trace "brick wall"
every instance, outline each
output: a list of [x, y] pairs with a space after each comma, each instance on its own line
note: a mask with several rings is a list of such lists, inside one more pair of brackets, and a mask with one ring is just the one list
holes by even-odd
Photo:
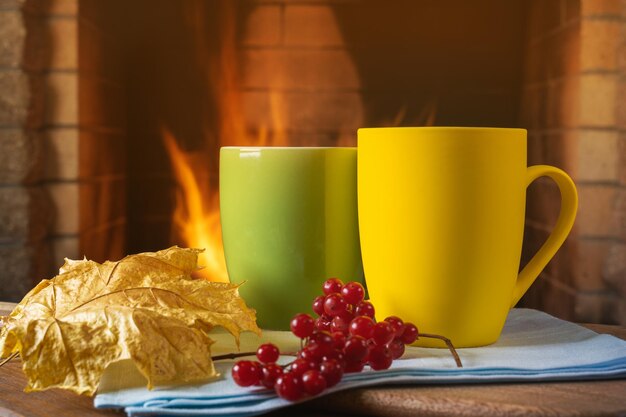
[[[553, 164], [567, 171], [575, 181], [579, 192], [579, 213], [572, 233], [562, 248], [524, 299], [522, 304], [540, 308], [568, 319], [591, 322], [626, 323], [626, 214], [624, 178], [625, 164], [624, 105], [626, 98], [624, 84], [626, 45], [626, 2], [618, 0], [535, 0], [529, 6], [525, 75], [520, 122], [529, 129], [529, 164]], [[559, 208], [558, 190], [550, 180], [541, 179], [529, 188], [525, 250], [525, 259], [529, 258], [545, 240], [555, 221]]]
[[43, 155], [45, 141], [44, 128], [45, 121], [43, 92], [45, 79], [41, 63], [48, 58], [43, 47], [40, 33], [31, 33], [28, 29], [36, 20], [43, 19], [38, 9], [20, 0], [2, 0], [0, 4], [0, 92], [0, 181], [0, 283], [0, 299], [17, 300], [35, 283], [46, 274], [50, 255], [48, 238], [51, 219], [50, 211], [51, 205], [46, 190]]
[[[96, 11], [96, 2], [72, 0], [2, 0], [0, 6], [0, 146], [0, 300], [18, 300], [39, 280], [53, 276], [65, 257], [78, 258], [84, 255], [99, 260], [123, 255], [125, 199], [124, 176], [124, 152], [118, 152], [122, 146], [123, 126], [119, 71], [115, 73], [115, 65], [105, 61], [117, 53], [102, 34], [102, 25], [110, 23], [111, 16]], [[115, 158], [106, 158], [117, 151], [120, 155]]]
[[284, 1], [269, 2], [261, 1], [248, 1], [243, 3], [246, 14], [241, 24], [243, 32], [237, 47], [242, 70], [242, 77], [240, 85], [243, 117], [253, 134], [268, 128], [271, 134], [288, 135], [288, 144], [296, 146], [321, 146], [335, 145], [340, 138], [344, 144], [355, 145], [356, 139], [355, 130], [364, 124], [364, 110], [359, 76], [347, 44], [344, 40], [335, 12], [335, 2], [323, 1], [302, 2]]

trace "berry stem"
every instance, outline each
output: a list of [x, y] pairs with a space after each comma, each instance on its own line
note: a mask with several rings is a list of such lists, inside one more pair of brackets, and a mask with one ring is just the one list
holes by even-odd
[[[236, 353], [231, 353], [220, 355], [213, 356], [210, 358], [214, 361], [220, 360], [235, 359], [241, 357], [251, 356], [255, 356], [257, 352], [240, 352]], [[290, 352], [284, 352], [280, 354], [282, 355], [291, 356], [297, 356], [297, 354]]]
[[0, 362], [0, 367], [1, 367], [12, 360], [12, 359], [16, 358], [19, 354], [19, 352], [15, 352]]
[[443, 336], [434, 334], [427, 334], [421, 333], [420, 332], [419, 337], [431, 338], [438, 339], [444, 341], [451, 353], [455, 360], [457, 367], [462, 368], [463, 366], [460, 358], [455, 348], [450, 339], [447, 338]]

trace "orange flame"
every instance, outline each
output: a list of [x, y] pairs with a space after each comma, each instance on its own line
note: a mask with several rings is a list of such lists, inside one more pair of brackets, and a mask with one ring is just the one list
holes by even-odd
[[221, 237], [221, 230], [219, 214], [219, 201], [217, 192], [210, 193], [208, 171], [201, 172], [208, 177], [203, 181], [197, 169], [203, 165], [194, 163], [194, 155], [183, 152], [179, 147], [174, 137], [169, 130], [164, 129], [163, 134], [164, 142], [168, 152], [178, 186], [176, 197], [176, 204], [173, 216], [174, 227], [177, 234], [186, 246], [206, 249], [199, 256], [199, 265], [205, 267], [196, 274], [211, 281], [228, 282]]
[[[211, 147], [210, 152], [214, 152], [216, 146], [288, 146], [290, 142], [287, 133], [287, 124], [289, 107], [282, 92], [275, 90], [268, 91], [269, 119], [266, 126], [260, 126], [254, 135], [248, 131], [243, 109], [238, 74], [235, 19], [236, 15], [234, 3], [227, 0], [221, 2], [220, 32], [221, 40], [217, 56], [209, 56], [210, 47], [207, 43], [208, 23], [201, 18], [207, 14], [206, 8], [208, 3], [202, 0], [184, 2], [190, 27], [194, 30], [197, 64], [204, 67], [212, 89], [211, 95], [217, 110], [218, 126], [205, 126], [207, 145]], [[173, 220], [176, 237], [186, 246], [205, 249], [198, 260], [204, 268], [197, 274], [208, 280], [226, 282], [228, 278], [225, 262], [219, 213], [219, 199], [216, 181], [210, 181], [211, 169], [207, 164], [207, 150], [196, 154], [182, 150], [171, 131], [163, 129], [163, 138], [178, 186]], [[356, 136], [352, 126], [346, 127], [333, 143], [338, 146], [355, 146]], [[425, 108], [419, 118], [418, 125], [433, 125], [437, 106], [434, 102]], [[405, 116], [406, 109], [401, 109], [395, 119], [388, 124], [394, 126], [400, 125]], [[281, 85], [277, 82], [269, 85]]]

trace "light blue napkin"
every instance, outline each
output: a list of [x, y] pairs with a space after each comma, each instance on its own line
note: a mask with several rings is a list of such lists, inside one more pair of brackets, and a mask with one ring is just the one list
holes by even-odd
[[[390, 369], [383, 371], [366, 371], [356, 374], [346, 374], [340, 384], [324, 392], [325, 394], [356, 387], [398, 384], [485, 383], [512, 381], [584, 380], [597, 379], [626, 378], [626, 342], [609, 335], [601, 335], [575, 324], [558, 319], [542, 312], [526, 309], [514, 309], [510, 313], [499, 341], [487, 347], [457, 350], [465, 367], [459, 369], [447, 349], [407, 348], [403, 359], [395, 361]], [[162, 416], [228, 416], [239, 417], [256, 415], [293, 404], [276, 397], [272, 390], [239, 388], [231, 379], [230, 369], [235, 361], [220, 361], [215, 365], [223, 378], [206, 384], [156, 388], [151, 391], [143, 387], [119, 389], [100, 393], [95, 397], [95, 406], [99, 408], [124, 407], [129, 416], [157, 415]], [[260, 342], [273, 341], [285, 352], [298, 350], [298, 340], [287, 332], [265, 331], [261, 341], [251, 334], [242, 340], [242, 349], [253, 350]], [[216, 346], [222, 346], [222, 350], [232, 350], [226, 335], [218, 335]], [[286, 363], [294, 358], [284, 357], [280, 361]]]

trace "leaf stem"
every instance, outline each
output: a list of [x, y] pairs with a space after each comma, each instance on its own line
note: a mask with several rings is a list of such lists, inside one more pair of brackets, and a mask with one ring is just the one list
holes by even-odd
[[463, 366], [460, 358], [455, 348], [450, 339], [447, 338], [443, 336], [434, 334], [427, 334], [421, 333], [420, 332], [419, 337], [431, 338], [438, 339], [444, 341], [451, 353], [455, 360], [457, 367], [462, 368]]
[[12, 360], [12, 359], [16, 358], [19, 354], [19, 352], [15, 352], [0, 362], [0, 367], [1, 367]]

